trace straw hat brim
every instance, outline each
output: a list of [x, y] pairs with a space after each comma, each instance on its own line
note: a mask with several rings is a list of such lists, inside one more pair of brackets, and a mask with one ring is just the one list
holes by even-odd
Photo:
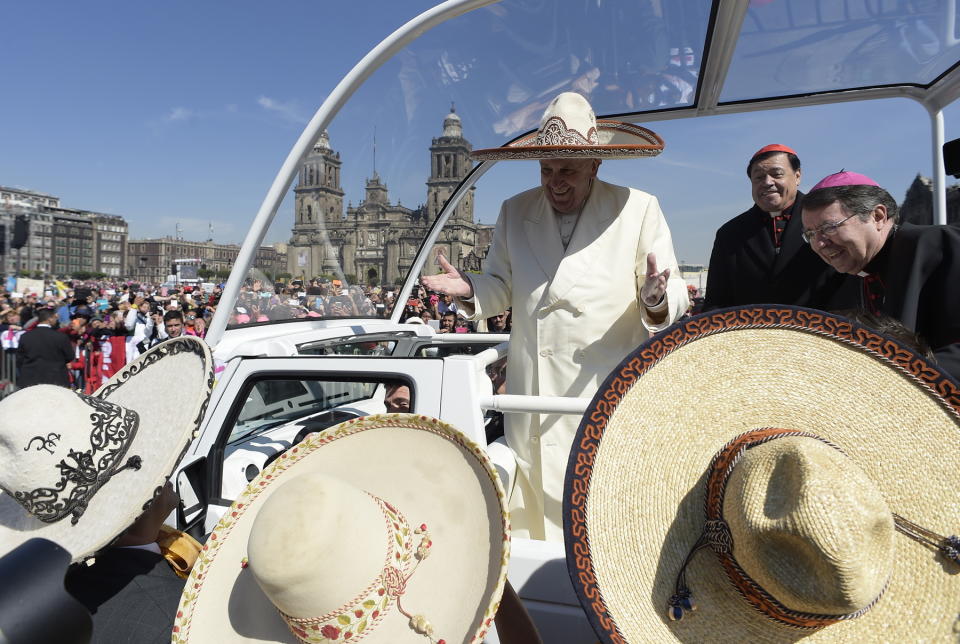
[[697, 555], [685, 573], [697, 610], [674, 623], [667, 618], [667, 603], [684, 559], [703, 527], [705, 474], [715, 453], [734, 435], [764, 426], [810, 431], [838, 445], [878, 487], [891, 510], [939, 534], [952, 535], [960, 523], [960, 506], [955, 499], [960, 479], [960, 387], [946, 374], [892, 340], [838, 316], [794, 307], [759, 306], [719, 311], [691, 318], [653, 338], [628, 356], [602, 385], [584, 416], [570, 456], [564, 495], [564, 521], [568, 566], [575, 590], [596, 632], [606, 641], [782, 642], [808, 638], [813, 641], [941, 641], [954, 638], [960, 594], [960, 569], [937, 553], [899, 534], [895, 538], [895, 568], [885, 594], [866, 615], [819, 630], [805, 631], [778, 624], [751, 607], [737, 593], [710, 551]]
[[70, 552], [73, 562], [87, 557], [109, 544], [135, 521], [172, 473], [195, 434], [202, 419], [214, 382], [214, 365], [209, 349], [203, 341], [190, 336], [168, 340], [156, 346], [123, 368], [99, 388], [93, 395], [137, 412], [140, 424], [126, 452], [127, 456], [138, 455], [143, 459], [139, 470], [126, 469], [118, 473], [96, 492], [75, 526], [68, 517], [52, 523], [45, 523], [35, 518], [10, 496], [0, 491], [0, 553], [8, 551], [27, 540], [36, 537], [51, 540]]
[[[294, 636], [248, 570], [241, 565], [254, 521], [262, 505], [284, 482], [304, 473], [321, 472], [379, 497], [400, 509], [413, 524], [428, 523], [432, 541], [431, 553], [407, 583], [402, 605], [410, 612], [424, 614], [435, 627], [434, 637], [451, 642], [480, 641], [492, 623], [504, 588], [510, 547], [508, 516], [503, 488], [483, 449], [450, 426], [435, 419], [409, 414], [386, 414], [355, 419], [305, 438], [263, 471], [234, 502], [209, 537], [187, 581], [174, 625], [174, 642], [244, 641], [253, 642], [296, 642]], [[408, 621], [395, 608], [380, 618], [375, 630], [363, 632], [364, 642], [407, 642], [422, 644], [426, 639], [409, 628]], [[317, 517], [316, 530], [328, 529], [321, 517]], [[344, 588], [345, 600], [354, 595], [358, 589]]]
[[507, 160], [529, 160], [567, 158], [625, 159], [657, 156], [663, 151], [664, 143], [660, 136], [648, 129], [637, 125], [608, 119], [597, 119], [597, 128], [600, 144], [590, 146], [558, 145], [544, 146], [535, 145], [538, 132], [534, 131], [525, 135], [506, 146], [474, 150], [470, 155], [476, 161]]

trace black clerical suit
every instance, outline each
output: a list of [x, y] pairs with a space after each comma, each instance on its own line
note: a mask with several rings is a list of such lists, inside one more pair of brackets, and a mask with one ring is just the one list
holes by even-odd
[[803, 193], [798, 192], [794, 203], [788, 210], [791, 216], [782, 234], [779, 252], [774, 243], [770, 215], [756, 206], [725, 223], [717, 232], [710, 260], [704, 310], [763, 303], [796, 305], [826, 310], [833, 310], [856, 307], [859, 303], [858, 282], [855, 277], [840, 274], [822, 261], [802, 238], [802, 207]]
[[[960, 382], [960, 228], [952, 225], [916, 225], [905, 223], [889, 235], [882, 249], [865, 267], [864, 273], [878, 277], [881, 284], [878, 312], [895, 318], [922, 337], [932, 349], [939, 366]], [[863, 286], [861, 308], [870, 310], [869, 295]]]
[[65, 582], [67, 590], [91, 611], [94, 626], [91, 644], [135, 643], [140, 644], [168, 644], [171, 640], [172, 628], [185, 580], [178, 577], [164, 558], [159, 554], [139, 548], [108, 548], [96, 554], [93, 565], [75, 564], [68, 572]]
[[21, 336], [17, 353], [19, 372], [17, 383], [20, 388], [38, 384], [49, 384], [69, 387], [70, 382], [66, 364], [75, 359], [75, 349], [66, 335], [47, 326], [38, 326]]

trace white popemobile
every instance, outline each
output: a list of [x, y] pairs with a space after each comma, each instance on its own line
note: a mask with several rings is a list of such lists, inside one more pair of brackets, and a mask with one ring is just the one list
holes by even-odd
[[[680, 3], [640, 0], [631, 3], [552, 0], [450, 0], [409, 21], [367, 54], [326, 98], [288, 155], [250, 227], [206, 338], [221, 369], [199, 435], [189, 448], [175, 479], [183, 504], [178, 511], [179, 526], [196, 534], [208, 533], [239, 493], [266, 465], [307, 434], [355, 417], [383, 412], [385, 387], [398, 382], [410, 387], [412, 411], [448, 422], [481, 444], [487, 444], [487, 427], [499, 413], [536, 412], [582, 414], [590, 400], [496, 395], [488, 372], [509, 355], [509, 335], [439, 333], [429, 325], [400, 323], [405, 307], [395, 304], [387, 317], [304, 317], [228, 326], [258, 250], [293, 182], [304, 195], [322, 167], [303, 168], [308, 159], [335, 159], [335, 169], [310, 194], [344, 195], [339, 185], [340, 155], [331, 153], [331, 142], [362, 139], [379, 124], [378, 167], [368, 185], [368, 201], [387, 191], [380, 178], [404, 180], [412, 151], [424, 150], [439, 131], [437, 113], [425, 108], [455, 100], [458, 111], [447, 116], [449, 134], [460, 134], [460, 120], [476, 147], [497, 147], [534, 129], [548, 99], [568, 89], [587, 94], [597, 113], [633, 123], [891, 97], [906, 97], [920, 102], [931, 115], [936, 223], [946, 223], [942, 109], [960, 95], [957, 2], [872, 3], [860, 1], [770, 3], [747, 0], [691, 0]], [[515, 185], [489, 161], [445, 174], [441, 165], [459, 158], [442, 136], [433, 140], [432, 196], [440, 198], [421, 207], [423, 239], [391, 238], [388, 219], [373, 227], [352, 208], [331, 218], [319, 209], [299, 213], [294, 232], [321, 250], [297, 257], [307, 278], [327, 272], [343, 278], [366, 258], [389, 257], [396, 263], [359, 277], [363, 282], [399, 269], [404, 276], [393, 302], [405, 304], [438, 248], [457, 258], [456, 248], [481, 246], [470, 215], [478, 187], [487, 203], [495, 203], [529, 185]], [[562, 544], [514, 538], [508, 576], [548, 642], [593, 642], [597, 640], [571, 587]], [[501, 438], [487, 447], [509, 494], [517, 464]], [[355, 225], [385, 233], [375, 239], [360, 239], [348, 257], [342, 238], [353, 217]], [[799, 64], [807, 71], [784, 78], [779, 70]], [[353, 152], [345, 146], [343, 164]], [[489, 170], [490, 184], [479, 182]]]

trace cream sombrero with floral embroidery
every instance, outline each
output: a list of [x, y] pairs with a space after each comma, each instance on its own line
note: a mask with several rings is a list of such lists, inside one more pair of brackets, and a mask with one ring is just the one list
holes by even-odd
[[481, 641], [491, 624], [504, 588], [509, 552], [509, 525], [502, 486], [483, 449], [446, 423], [405, 413], [364, 417], [309, 436], [266, 468], [231, 506], [208, 539], [186, 583], [174, 627], [173, 642], [247, 641], [252, 642], [410, 642], [416, 644]]
[[164, 341], [124, 367], [92, 395], [83, 395], [53, 385], [38, 385], [21, 389], [0, 403], [0, 555], [33, 537], [42, 537], [58, 543], [78, 561], [110, 543], [134, 522], [171, 474], [195, 434], [205, 412], [214, 381], [213, 361], [207, 345], [197, 338], [186, 336]]
[[473, 150], [471, 158], [479, 161], [498, 160], [527, 160], [571, 158], [624, 159], [655, 156], [661, 153], [665, 143], [654, 131], [632, 124], [608, 119], [596, 119], [595, 114], [587, 99], [575, 92], [564, 92], [555, 97], [546, 108], [537, 131], [523, 136], [503, 147]]

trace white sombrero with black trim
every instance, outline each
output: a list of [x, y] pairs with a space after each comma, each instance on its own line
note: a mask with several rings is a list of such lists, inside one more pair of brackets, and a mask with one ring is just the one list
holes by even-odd
[[65, 548], [76, 562], [110, 543], [135, 521], [172, 473], [201, 423], [214, 381], [213, 361], [206, 343], [189, 335], [164, 341], [124, 367], [92, 395], [82, 395], [54, 385], [36, 385], [21, 390], [0, 401], [0, 555], [33, 537], [43, 537]]
[[663, 151], [664, 143], [660, 136], [646, 128], [625, 122], [607, 119], [596, 119], [594, 112], [586, 98], [576, 92], [564, 92], [554, 98], [546, 109], [537, 131], [526, 135], [502, 147], [473, 150], [471, 158], [479, 161], [498, 160], [527, 160], [573, 158], [625, 159], [657, 156]]

